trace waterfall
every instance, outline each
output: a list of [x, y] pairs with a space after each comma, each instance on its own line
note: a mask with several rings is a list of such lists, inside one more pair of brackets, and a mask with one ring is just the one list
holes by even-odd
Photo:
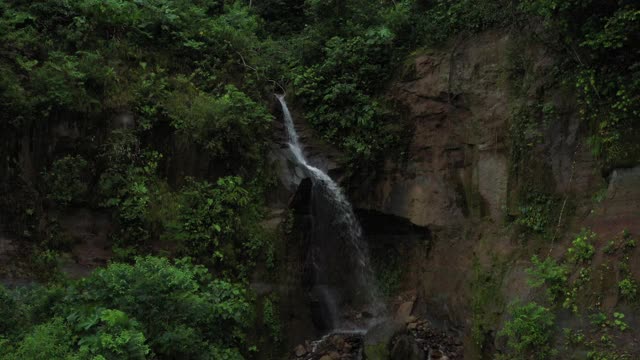
[[351, 205], [336, 182], [322, 170], [309, 164], [303, 153], [290, 111], [283, 95], [276, 95], [281, 105], [288, 139], [288, 145], [295, 161], [312, 181], [313, 233], [307, 262], [311, 265], [314, 286], [312, 293], [325, 307], [331, 330], [340, 327], [355, 327], [338, 318], [345, 311], [344, 304], [349, 303], [353, 309], [365, 309], [371, 316], [380, 315], [384, 310], [370, 264], [368, 247], [362, 236], [362, 230]]

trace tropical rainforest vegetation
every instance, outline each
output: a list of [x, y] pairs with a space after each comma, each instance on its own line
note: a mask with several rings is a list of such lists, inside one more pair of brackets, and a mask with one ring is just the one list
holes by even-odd
[[[557, 79], [576, 90], [582, 120], [589, 125], [589, 147], [606, 168], [637, 163], [640, 158], [640, 52], [640, 4], [636, 1], [562, 0], [245, 0], [0, 0], [0, 170], [0, 205], [6, 229], [21, 239], [21, 250], [36, 285], [0, 288], [0, 359], [245, 359], [263, 351], [264, 341], [250, 335], [257, 317], [269, 319], [264, 331], [274, 344], [281, 337], [275, 306], [269, 302], [265, 314], [257, 314], [256, 300], [247, 285], [257, 263], [278, 267], [275, 249], [280, 233], [264, 228], [266, 198], [276, 176], [267, 156], [273, 136], [273, 93], [287, 91], [315, 131], [345, 154], [342, 160], [352, 174], [371, 171], [388, 156], [401, 156], [410, 131], [399, 108], [384, 95], [388, 84], [401, 73], [407, 55], [491, 28], [506, 28], [540, 37], [565, 60], [556, 65]], [[111, 234], [113, 261], [82, 279], [69, 279], [59, 270], [60, 256], [74, 245], [58, 231], [56, 212], [73, 207], [86, 207], [108, 212], [116, 225]], [[35, 181], [26, 181], [16, 140], [40, 132], [62, 119], [83, 136], [32, 166]], [[513, 310], [514, 321], [503, 330], [516, 354], [546, 344], [553, 318], [547, 309], [534, 303]], [[536, 259], [538, 285], [549, 283], [549, 297], [561, 297], [566, 274], [554, 264]], [[544, 228], [547, 220], [533, 212], [517, 221], [534, 232]], [[577, 245], [571, 259], [582, 261], [589, 251]], [[196, 165], [187, 165], [181, 153], [200, 154]], [[636, 296], [635, 284], [620, 284], [630, 296]], [[535, 326], [535, 337], [523, 337], [522, 328]], [[52, 146], [45, 141], [34, 148]]]

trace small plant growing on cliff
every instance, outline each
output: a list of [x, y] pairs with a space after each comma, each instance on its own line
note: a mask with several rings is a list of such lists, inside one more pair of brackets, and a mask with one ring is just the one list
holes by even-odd
[[270, 296], [265, 299], [263, 307], [263, 323], [267, 328], [270, 336], [274, 343], [279, 344], [283, 340], [282, 335], [282, 325], [280, 319], [278, 308], [278, 300], [275, 296]]
[[637, 295], [637, 286], [636, 282], [632, 279], [627, 277], [619, 282], [618, 285], [619, 291], [620, 289], [620, 294], [626, 299], [631, 300], [631, 301], [636, 299]]
[[551, 214], [554, 203], [553, 199], [551, 196], [544, 194], [535, 194], [533, 195], [527, 196], [526, 202], [519, 207], [520, 214], [516, 220], [516, 223], [536, 233], [544, 233], [551, 221]]
[[572, 243], [572, 247], [568, 249], [568, 257], [571, 262], [576, 263], [581, 263], [590, 261], [595, 253], [595, 249], [591, 242], [596, 238], [596, 234], [589, 230], [583, 229], [578, 236], [574, 239]]
[[603, 252], [608, 255], [611, 255], [615, 253], [616, 251], [616, 244], [614, 240], [610, 240], [607, 245], [603, 248]]
[[621, 331], [625, 331], [630, 328], [629, 327], [629, 326], [624, 320], [625, 315], [623, 313], [615, 312], [613, 315], [614, 318], [613, 323], [614, 327]]
[[518, 304], [511, 304], [509, 311], [512, 320], [507, 321], [498, 335], [507, 337], [507, 344], [511, 352], [505, 359], [521, 360], [528, 359], [547, 359], [555, 353], [551, 345], [552, 332], [555, 322], [555, 318], [553, 314], [549, 309], [534, 302], [530, 302], [524, 305]]
[[565, 266], [558, 264], [553, 258], [549, 257], [542, 261], [536, 256], [533, 256], [531, 260], [533, 265], [531, 268], [526, 269], [526, 271], [529, 276], [528, 284], [534, 288], [546, 285], [547, 287], [546, 291], [549, 299], [553, 302], [559, 298], [564, 294], [568, 276], [568, 272]]
[[581, 329], [575, 330], [573, 330], [569, 328], [564, 328], [563, 330], [563, 334], [566, 340], [565, 343], [566, 345], [570, 345], [574, 346], [583, 344], [585, 342], [586, 338], [586, 337]]

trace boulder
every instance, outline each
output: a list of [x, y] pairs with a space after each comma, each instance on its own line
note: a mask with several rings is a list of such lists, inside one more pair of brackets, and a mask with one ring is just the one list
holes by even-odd
[[307, 351], [304, 345], [300, 344], [295, 349], [295, 353], [296, 357], [301, 357], [307, 354]]
[[396, 312], [396, 321], [405, 323], [410, 322], [413, 320], [411, 315], [413, 310], [414, 305], [414, 301], [408, 301], [401, 304]]

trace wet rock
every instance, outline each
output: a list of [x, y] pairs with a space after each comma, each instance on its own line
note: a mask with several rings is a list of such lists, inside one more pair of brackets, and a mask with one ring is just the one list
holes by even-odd
[[410, 335], [402, 335], [397, 338], [395, 343], [391, 351], [389, 359], [394, 360], [422, 360], [425, 358], [425, 354], [423, 350], [419, 346], [414, 337]]
[[293, 352], [289, 360], [299, 360], [303, 359], [308, 360], [353, 360], [362, 358], [361, 354], [363, 346], [363, 334], [355, 333], [336, 333], [327, 335], [321, 339], [307, 343], [304, 347], [305, 353], [301, 355], [302, 351], [300, 344]]
[[[414, 305], [414, 301], [408, 301], [401, 304], [396, 312], [396, 320], [399, 322], [411, 322], [412, 315], [411, 314], [413, 310]], [[415, 319], [415, 317], [412, 318]]]
[[295, 353], [296, 357], [301, 357], [307, 354], [308, 353], [307, 350], [304, 345], [300, 344], [295, 349]]
[[432, 350], [429, 352], [429, 356], [428, 360], [449, 360], [449, 356], [448, 358], [442, 351], [438, 350]]

